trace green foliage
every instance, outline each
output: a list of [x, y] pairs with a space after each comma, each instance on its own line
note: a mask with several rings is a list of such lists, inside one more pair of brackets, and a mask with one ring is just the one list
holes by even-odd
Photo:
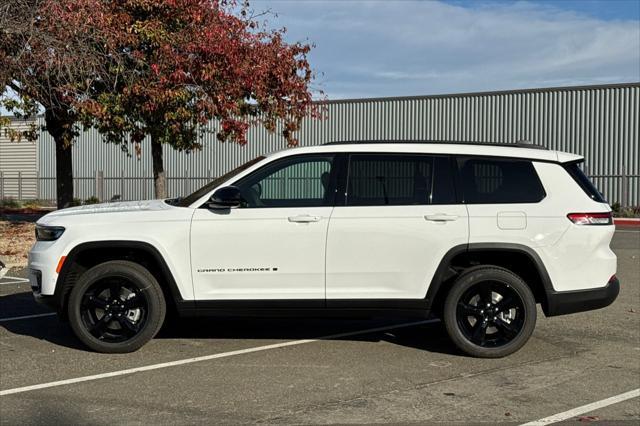
[[640, 206], [630, 206], [632, 207], [628, 207], [620, 208], [614, 215], [615, 217], [628, 218], [640, 218]]
[[[17, 119], [24, 120], [31, 120], [38, 114], [38, 103], [28, 96], [11, 97], [6, 91], [0, 95], [0, 107], [3, 107]], [[17, 130], [11, 126], [12, 120], [8, 117], [0, 117], [0, 131], [13, 142], [21, 142], [22, 140], [35, 141], [38, 136], [38, 130], [35, 121], [30, 122], [26, 129]]]
[[0, 208], [21, 209], [37, 209], [54, 207], [54, 205], [51, 201], [35, 199], [31, 200], [17, 200], [11, 197], [0, 200]]
[[96, 204], [100, 203], [100, 201], [97, 197], [93, 196], [92, 196], [88, 198], [84, 201], [85, 206], [86, 205]]
[[0, 208], [4, 208], [17, 209], [22, 207], [22, 205], [19, 201], [14, 199], [10, 197], [0, 200]]

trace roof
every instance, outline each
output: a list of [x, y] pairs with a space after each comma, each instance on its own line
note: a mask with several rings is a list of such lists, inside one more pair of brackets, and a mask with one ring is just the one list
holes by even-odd
[[366, 143], [367, 144], [395, 143], [416, 144], [445, 144], [468, 145], [495, 146], [502, 146], [523, 148], [540, 149], [546, 150], [547, 148], [541, 145], [534, 144], [528, 141], [524, 141], [512, 143], [496, 142], [465, 141], [448, 141], [426, 140], [367, 140], [363, 141], [338, 141], [326, 143], [322, 145], [349, 145]]
[[581, 160], [583, 157], [574, 154], [557, 151], [548, 150], [540, 146], [531, 145], [527, 146], [512, 144], [496, 143], [417, 141], [362, 141], [360, 142], [336, 142], [323, 145], [289, 149], [273, 154], [285, 156], [294, 153], [333, 153], [340, 152], [363, 153], [367, 152], [376, 153], [411, 153], [434, 154], [450, 154], [480, 156], [491, 156], [511, 158], [523, 158], [535, 160], [557, 162], [565, 162]]

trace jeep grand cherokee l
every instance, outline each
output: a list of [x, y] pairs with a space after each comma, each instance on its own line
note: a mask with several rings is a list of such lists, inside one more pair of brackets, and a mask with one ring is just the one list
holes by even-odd
[[357, 315], [440, 316], [452, 341], [463, 353], [480, 357], [501, 357], [517, 351], [529, 339], [536, 321], [538, 303], [547, 317], [609, 306], [617, 296], [616, 257], [609, 247], [614, 231], [610, 207], [581, 171], [582, 157], [567, 153], [506, 144], [373, 142], [359, 142], [290, 149], [256, 159], [219, 178], [184, 199], [111, 203], [63, 209], [46, 215], [37, 222], [37, 241], [29, 255], [30, 280], [36, 298], [53, 306], [88, 347], [101, 352], [129, 352], [140, 348], [160, 330], [168, 307], [185, 316], [204, 315]]

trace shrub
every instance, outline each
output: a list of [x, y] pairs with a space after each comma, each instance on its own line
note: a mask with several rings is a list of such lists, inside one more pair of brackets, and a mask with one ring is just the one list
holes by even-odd
[[90, 196], [92, 197], [87, 198], [84, 202], [85, 205], [96, 204], [100, 203], [100, 201], [97, 197], [93, 196]]
[[0, 200], [0, 207], [5, 208], [15, 208], [13, 209], [21, 208], [22, 206], [20, 202], [10, 197], [8, 197], [8, 198]]

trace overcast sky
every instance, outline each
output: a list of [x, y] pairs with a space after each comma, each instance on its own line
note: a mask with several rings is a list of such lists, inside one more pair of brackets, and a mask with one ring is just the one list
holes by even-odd
[[324, 90], [330, 99], [434, 94], [524, 88], [640, 81], [640, 0], [570, 1], [380, 1], [312, 0], [286, 1], [254, 0], [251, 4], [255, 10], [269, 9], [278, 16], [269, 18], [270, 26], [287, 27], [289, 41], [309, 41], [317, 44], [311, 55], [312, 65], [318, 73], [315, 87]]

